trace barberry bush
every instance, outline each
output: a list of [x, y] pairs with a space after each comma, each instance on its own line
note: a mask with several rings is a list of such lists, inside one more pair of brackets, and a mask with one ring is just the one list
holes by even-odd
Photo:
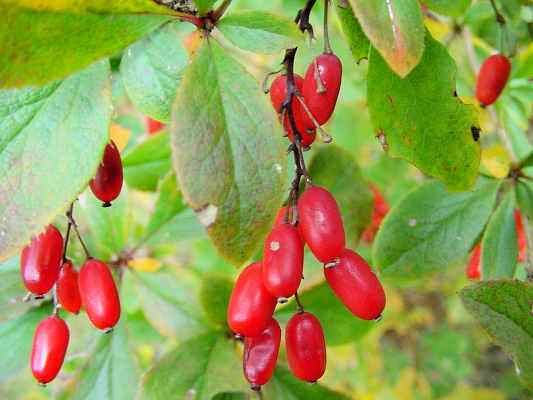
[[326, 400], [337, 399], [529, 399], [533, 393], [533, 8], [529, 0], [272, 0], [85, 0], [0, 0], [0, 399], [206, 399]]

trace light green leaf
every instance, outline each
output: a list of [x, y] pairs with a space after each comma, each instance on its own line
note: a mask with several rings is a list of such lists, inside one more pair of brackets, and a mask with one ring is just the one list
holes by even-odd
[[[347, 310], [340, 300], [336, 297], [326, 282], [323, 282], [319, 284], [299, 293], [299, 297], [304, 305], [306, 310], [314, 314], [320, 321], [324, 330], [326, 341], [329, 346], [341, 345], [355, 341], [361, 338], [375, 325], [375, 321], [365, 321], [357, 318]], [[292, 302], [278, 311], [276, 315], [284, 321], [288, 321], [296, 311], [296, 305], [293, 300]]]
[[248, 51], [267, 54], [280, 52], [286, 48], [298, 46], [303, 40], [303, 35], [291, 19], [286, 17], [272, 14], [261, 11], [242, 11], [240, 12], [235, 12], [224, 17], [217, 26], [228, 40], [238, 47]]
[[142, 400], [155, 399], [184, 399], [188, 396], [197, 400], [210, 400], [219, 392], [247, 392], [246, 382], [242, 375], [242, 363], [235, 350], [235, 342], [217, 333], [208, 333], [185, 342], [162, 358], [144, 377], [138, 399]]
[[16, 6], [39, 12], [45, 11], [58, 12], [67, 12], [79, 14], [84, 13], [113, 14], [147, 13], [162, 14], [162, 13], [175, 14], [172, 10], [166, 7], [162, 6], [151, 0], [114, 0], [111, 2], [107, 0], [57, 0], [53, 1], [33, 0], [2, 0], [2, 3], [12, 8]]
[[137, 388], [135, 384], [139, 379], [139, 373], [132, 350], [129, 346], [127, 332], [123, 322], [117, 325], [111, 334], [102, 334], [91, 356], [77, 378], [77, 385], [71, 398], [73, 400], [130, 400], [134, 398]]
[[481, 282], [463, 289], [460, 294], [466, 308], [483, 327], [497, 344], [512, 358], [516, 365], [518, 376], [526, 387], [533, 391], [533, 359], [530, 352], [533, 347], [533, 319], [531, 315], [533, 300], [533, 287], [530, 283], [513, 280], [501, 280]]
[[484, 234], [482, 242], [481, 267], [483, 281], [502, 278], [513, 278], [517, 266], [518, 247], [514, 215], [515, 203], [514, 194], [511, 190], [506, 195], [490, 219]]
[[355, 16], [349, 3], [345, 0], [336, 0], [335, 2], [337, 14], [339, 18], [342, 31], [350, 48], [354, 60], [358, 63], [364, 58], [368, 58], [368, 54], [370, 49], [370, 42], [363, 31], [359, 22]]
[[368, 100], [371, 119], [377, 135], [390, 156], [404, 158], [426, 174], [440, 179], [452, 190], [468, 190], [475, 184], [480, 161], [480, 145], [472, 138], [471, 127], [478, 126], [476, 110], [473, 106], [463, 104], [458, 97], [454, 97], [456, 66], [445, 48], [431, 37], [429, 32], [426, 37], [426, 50], [420, 63], [407, 78], [401, 79], [392, 72], [378, 53], [372, 49], [369, 62], [368, 83]]
[[44, 87], [0, 91], [0, 189], [0, 261], [15, 253], [57, 215], [65, 210], [70, 202], [79, 194], [93, 176], [101, 159], [104, 148], [108, 140], [108, 129], [112, 110], [108, 62], [100, 62], [64, 81], [55, 82]]
[[145, 140], [128, 151], [123, 157], [124, 178], [128, 186], [136, 189], [148, 191], [154, 191], [157, 187], [158, 183], [168, 172], [171, 168], [171, 151], [169, 143], [170, 139], [168, 131], [164, 131], [154, 135], [150, 136]]
[[184, 34], [183, 23], [176, 22], [167, 24], [129, 47], [125, 52], [120, 65], [123, 82], [130, 98], [136, 107], [145, 114], [157, 120], [165, 122], [170, 122], [171, 107], [176, 95], [176, 91], [180, 81], [183, 70], [187, 62], [187, 53], [182, 44]]
[[199, 297], [204, 313], [209, 321], [218, 327], [226, 327], [227, 323], [226, 318], [229, 301], [234, 284], [232, 280], [225, 276], [219, 273], [207, 273], [203, 274], [199, 292]]
[[492, 212], [499, 186], [498, 181], [480, 180], [474, 191], [459, 193], [448, 193], [441, 183], [434, 181], [426, 182], [405, 196], [386, 216], [377, 235], [373, 247], [373, 255], [374, 265], [380, 269], [383, 277], [390, 278], [391, 281], [416, 280], [427, 274], [438, 271], [463, 260], [479, 236]]
[[0, 264], [0, 323], [17, 317], [21, 314], [27, 311], [31, 304], [23, 302], [22, 300], [26, 293], [22, 280], [20, 270], [19, 257], [13, 257]]
[[464, 14], [470, 6], [472, 0], [424, 0], [424, 4], [428, 6], [428, 8], [440, 14], [448, 16], [459, 17], [463, 16]]
[[80, 14], [69, 11], [61, 11], [57, 12], [27, 9], [17, 5], [8, 6], [4, 3], [0, 5], [0, 10], [4, 23], [0, 25], [0, 87], [19, 87], [31, 85], [41, 85], [56, 79], [62, 79], [71, 74], [86, 67], [97, 60], [112, 55], [168, 20], [168, 16]]
[[408, 75], [417, 65], [420, 61], [424, 52], [424, 28], [422, 14], [417, 0], [390, 0], [386, 1], [350, 0], [352, 8], [366, 35], [372, 44], [379, 52], [393, 71], [402, 78]]
[[171, 129], [174, 165], [185, 201], [194, 209], [220, 253], [235, 264], [240, 264], [247, 260], [261, 244], [285, 195], [286, 175], [286, 156], [279, 125], [268, 101], [261, 93], [259, 85], [245, 69], [231, 57], [213, 40], [205, 40], [185, 74], [177, 96]]
[[373, 208], [373, 196], [367, 183], [364, 179], [357, 163], [352, 155], [343, 149], [335, 145], [329, 145], [318, 148], [310, 162], [308, 170], [313, 179], [314, 184], [327, 188], [334, 196], [340, 207], [346, 233], [348, 245], [355, 248], [363, 231], [370, 224]]
[[521, 211], [527, 214], [529, 218], [533, 221], [533, 183], [530, 181], [525, 181], [519, 180], [516, 186], [516, 196], [519, 207]]
[[198, 11], [199, 15], [203, 16], [207, 14], [213, 7], [217, 0], [194, 0], [195, 5], [196, 4]]

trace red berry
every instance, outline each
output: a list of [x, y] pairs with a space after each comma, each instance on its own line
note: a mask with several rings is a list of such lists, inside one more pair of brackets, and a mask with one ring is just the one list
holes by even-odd
[[304, 245], [297, 228], [286, 222], [274, 227], [264, 242], [263, 258], [262, 279], [265, 286], [272, 296], [279, 298], [287, 298], [293, 295], [297, 290], [300, 284], [303, 272], [303, 260], [304, 256], [303, 251]]
[[123, 172], [121, 159], [119, 151], [113, 141], [112, 141], [105, 147], [103, 159], [99, 166], [95, 176], [90, 183], [90, 187], [95, 196], [100, 200], [104, 202], [103, 206], [106, 207], [110, 206], [112, 201], [117, 198], [121, 191], [123, 180]]
[[479, 280], [481, 276], [480, 260], [481, 256], [481, 244], [477, 244], [472, 253], [466, 270], [466, 274], [469, 279], [475, 280]]
[[33, 375], [40, 383], [45, 384], [53, 380], [59, 372], [63, 363], [69, 341], [69, 330], [67, 324], [60, 318], [56, 316], [50, 316], [39, 323], [34, 334], [31, 358], [31, 367]]
[[281, 336], [281, 330], [279, 324], [274, 318], [270, 322], [260, 335], [252, 337], [245, 337], [244, 344], [243, 371], [246, 378], [254, 390], [259, 390], [260, 386], [266, 384], [272, 377], [276, 364], [278, 356]]
[[80, 270], [78, 282], [82, 303], [90, 320], [94, 326], [100, 329], [108, 330], [115, 326], [120, 317], [121, 310], [120, 301], [117, 289], [111, 273], [107, 265], [99, 260], [89, 259], [84, 264]]
[[476, 90], [476, 97], [481, 104], [486, 106], [495, 102], [503, 90], [508, 80], [510, 73], [511, 65], [507, 57], [501, 54], [495, 54], [486, 59], [482, 65], [478, 76]]
[[526, 260], [527, 244], [527, 239], [524, 230], [521, 213], [518, 209], [514, 209], [515, 227], [517, 236], [518, 248], [519, 251], [518, 256], [518, 262], [523, 262]]
[[276, 298], [271, 295], [265, 287], [262, 281], [262, 269], [261, 262], [255, 262], [246, 267], [240, 274], [233, 289], [230, 299], [227, 312], [228, 325], [232, 331], [246, 337], [259, 335], [265, 328], [271, 320], [276, 304]]
[[379, 318], [383, 311], [386, 302], [385, 293], [379, 280], [365, 260], [356, 253], [349, 249], [345, 249], [341, 256], [337, 265], [324, 268], [324, 273], [327, 281], [335, 294], [350, 311], [356, 316], [365, 320], [373, 320]]
[[388, 204], [379, 190], [375, 185], [371, 184], [370, 187], [373, 193], [374, 197], [374, 205], [371, 223], [365, 230], [362, 234], [362, 239], [368, 243], [372, 243], [378, 231], [382, 221], [389, 210], [389, 206]]
[[149, 136], [150, 135], [155, 135], [165, 127], [165, 124], [159, 121], [153, 119], [149, 117], [146, 117], [146, 123]]
[[59, 302], [64, 309], [74, 314], [78, 314], [81, 307], [81, 298], [78, 286], [78, 272], [75, 270], [71, 261], [68, 260], [63, 263], [56, 286], [56, 294]]
[[[291, 103], [296, 127], [301, 136], [302, 141], [302, 145], [307, 147], [313, 143], [316, 137], [316, 131], [313, 123], [303, 108], [300, 102], [297, 98], [293, 97]], [[286, 98], [287, 94], [287, 79], [286, 75], [279, 75], [272, 83], [270, 90], [271, 103], [278, 114], [281, 113], [282, 105]], [[288, 114], [286, 111], [283, 125], [291, 142], [294, 142], [294, 134], [289, 119]], [[300, 93], [302, 92], [303, 84], [303, 79], [300, 75], [294, 75], [295, 84]]]
[[[335, 54], [327, 53], [323, 53], [316, 58], [308, 67], [305, 77], [302, 90], [303, 97], [308, 108], [317, 121], [319, 125], [325, 124], [329, 119], [334, 111], [340, 89], [342, 76], [342, 64], [339, 58]], [[319, 78], [323, 87], [316, 85]], [[315, 72], [318, 68], [318, 74]], [[321, 93], [320, 89], [324, 89]]]
[[298, 202], [298, 207], [299, 227], [305, 241], [309, 246], [312, 252], [317, 259], [324, 263], [328, 263], [339, 257], [343, 251], [345, 246], [345, 234], [342, 219], [339, 208], [333, 196], [326, 189], [316, 186], [312, 186], [303, 193]]
[[323, 376], [326, 366], [326, 352], [324, 334], [320, 322], [315, 316], [307, 312], [302, 312], [294, 315], [289, 321], [285, 330], [285, 340], [287, 356], [289, 367], [293, 374], [299, 379], [310, 382], [315, 382]]
[[48, 225], [46, 230], [33, 239], [22, 251], [20, 260], [22, 279], [27, 289], [31, 292], [37, 295], [42, 295], [48, 293], [58, 279], [61, 262], [63, 247], [63, 239], [61, 233], [52, 225]]

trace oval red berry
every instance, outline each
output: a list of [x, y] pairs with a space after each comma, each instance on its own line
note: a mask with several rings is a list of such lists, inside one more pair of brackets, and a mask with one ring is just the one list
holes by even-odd
[[469, 262], [467, 266], [466, 273], [467, 277], [472, 280], [479, 280], [481, 276], [481, 267], [480, 263], [481, 253], [481, 246], [479, 243], [474, 249], [471, 255]]
[[[302, 92], [305, 103], [319, 125], [325, 124], [330, 118], [335, 108], [341, 84], [342, 76], [342, 64], [340, 60], [336, 55], [329, 53], [325, 53], [318, 56], [309, 66], [306, 73], [303, 85]], [[320, 80], [322, 87], [318, 86]]]
[[515, 224], [515, 228], [517, 236], [518, 250], [518, 256], [517, 261], [522, 262], [526, 261], [527, 247], [527, 239], [524, 230], [521, 213], [518, 209], [515, 209], [514, 214]]
[[42, 295], [50, 291], [57, 280], [59, 275], [63, 249], [63, 239], [59, 230], [52, 225], [48, 225], [44, 232], [35, 237], [22, 251], [20, 261], [22, 279], [24, 284], [29, 291], [37, 295]]
[[267, 290], [262, 281], [262, 269], [261, 262], [256, 262], [246, 267], [240, 274], [232, 291], [228, 307], [227, 314], [228, 325], [232, 331], [246, 337], [259, 335], [265, 328], [271, 320], [276, 304], [276, 298], [271, 295]]
[[312, 186], [303, 193], [298, 201], [298, 206], [299, 228], [305, 241], [316, 258], [323, 263], [328, 263], [339, 257], [345, 246], [345, 234], [342, 219], [339, 208], [334, 198], [329, 191], [320, 187]]
[[307, 312], [295, 314], [289, 321], [285, 330], [285, 340], [288, 363], [291, 371], [297, 378], [309, 382], [315, 382], [323, 376], [326, 366], [326, 352], [324, 334], [319, 320], [313, 315]]
[[386, 301], [385, 293], [379, 280], [365, 260], [356, 253], [346, 248], [341, 255], [337, 265], [324, 268], [324, 273], [327, 281], [335, 294], [348, 309], [356, 316], [365, 320], [373, 320], [380, 317], [384, 309]]
[[58, 301], [64, 309], [74, 314], [78, 314], [81, 307], [81, 298], [78, 285], [78, 273], [73, 266], [71, 261], [68, 260], [63, 263], [56, 286], [56, 293]]
[[90, 187], [95, 196], [104, 203], [104, 206], [110, 206], [112, 201], [117, 198], [121, 191], [123, 180], [123, 171], [121, 159], [119, 151], [112, 140], [106, 147], [104, 151], [103, 159], [98, 168], [95, 177], [91, 180]]
[[50, 316], [39, 323], [34, 334], [31, 356], [31, 366], [32, 372], [37, 381], [43, 384], [49, 383], [57, 376], [62, 366], [69, 342], [69, 330], [67, 324], [63, 320], [56, 316]]
[[117, 289], [111, 273], [107, 265], [99, 260], [91, 259], [85, 262], [81, 268], [79, 274], [79, 290], [83, 306], [90, 320], [94, 326], [100, 329], [105, 330], [113, 328], [119, 320], [121, 311], [120, 301]]
[[149, 135], [155, 135], [165, 127], [165, 124], [159, 121], [153, 119], [149, 117], [146, 117], [146, 121], [147, 129]]
[[260, 335], [245, 338], [244, 343], [243, 372], [246, 378], [254, 390], [257, 390], [271, 379], [275, 368], [278, 356], [281, 336], [281, 330], [279, 324], [274, 318], [270, 322]]
[[279, 298], [288, 298], [295, 294], [300, 284], [303, 272], [303, 250], [304, 246], [297, 228], [288, 223], [284, 223], [274, 227], [265, 240], [263, 252], [263, 258], [262, 279], [265, 286], [272, 296]]
[[480, 69], [477, 81], [476, 90], [476, 97], [480, 103], [486, 106], [494, 103], [504, 89], [509, 77], [511, 69], [511, 65], [507, 57], [501, 54], [495, 54], [485, 60]]

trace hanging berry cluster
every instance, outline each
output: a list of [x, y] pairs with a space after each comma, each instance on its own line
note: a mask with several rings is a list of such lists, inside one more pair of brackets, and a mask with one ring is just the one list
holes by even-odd
[[[44, 298], [46, 294], [51, 293], [54, 303], [53, 314], [40, 322], [35, 330], [31, 355], [31, 370], [37, 381], [44, 385], [53, 380], [61, 369], [68, 346], [70, 333], [67, 324], [59, 315], [60, 307], [73, 314], [78, 314], [82, 306], [92, 324], [99, 329], [110, 332], [119, 320], [121, 311], [118, 291], [109, 267], [103, 262], [92, 258], [81, 236], [73, 216], [73, 203], [66, 214], [68, 222], [65, 240], [59, 230], [53, 225], [48, 225], [44, 231], [32, 239], [30, 243], [21, 252], [20, 261], [22, 280], [29, 293], [24, 300]], [[104, 202], [103, 207], [109, 207], [111, 201], [117, 198], [122, 186], [122, 166], [119, 152], [114, 143], [110, 142], [105, 149], [102, 162], [90, 184], [91, 189], [97, 198]], [[86, 260], [78, 272], [66, 255], [70, 234], [73, 229], [85, 253]]]
[[[244, 375], [255, 391], [270, 380], [277, 361], [281, 338], [281, 329], [273, 314], [277, 303], [284, 303], [293, 295], [299, 308], [285, 326], [285, 343], [289, 369], [299, 380], [315, 382], [323, 376], [326, 366], [326, 349], [323, 329], [317, 317], [305, 311], [297, 292], [303, 277], [304, 248], [306, 244], [316, 259], [324, 264], [324, 275], [331, 289], [353, 315], [365, 320], [379, 319], [385, 307], [385, 295], [382, 285], [366, 261], [355, 252], [347, 248], [344, 227], [338, 204], [332, 194], [324, 188], [313, 185], [305, 165], [303, 150], [313, 143], [317, 129], [330, 118], [334, 110], [341, 84], [342, 65], [327, 43], [325, 52], [310, 64], [304, 78], [292, 73], [296, 48], [287, 50], [283, 62], [285, 72], [273, 81], [270, 91], [271, 101], [291, 142], [289, 148], [294, 156], [295, 172], [286, 206], [279, 211], [271, 231], [264, 242], [263, 259], [248, 266], [239, 275], [229, 301], [227, 316], [229, 328], [239, 337], [244, 338], [244, 354], [243, 365]], [[299, 12], [300, 24], [308, 28], [308, 7]], [[327, 1], [325, 15], [325, 32], [327, 32]]]

